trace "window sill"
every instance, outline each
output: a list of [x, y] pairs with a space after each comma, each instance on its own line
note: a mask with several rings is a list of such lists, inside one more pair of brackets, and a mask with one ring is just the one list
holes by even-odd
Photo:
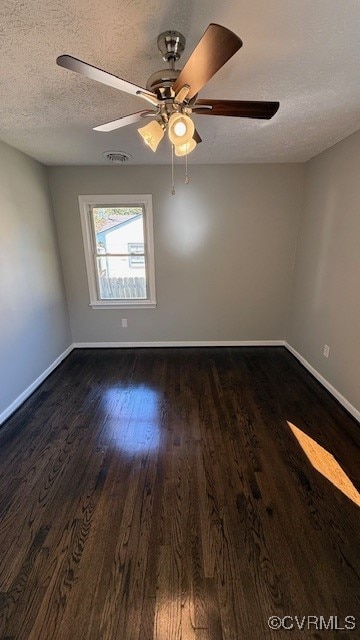
[[93, 310], [102, 309], [112, 309], [110, 310], [119, 309], [152, 309], [156, 308], [156, 303], [151, 301], [144, 301], [136, 303], [132, 302], [125, 302], [117, 303], [111, 302], [107, 303], [102, 301], [100, 302], [96, 302], [88, 304]]

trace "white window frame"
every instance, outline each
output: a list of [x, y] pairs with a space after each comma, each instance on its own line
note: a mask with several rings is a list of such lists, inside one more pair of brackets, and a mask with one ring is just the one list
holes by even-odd
[[[94, 309], [112, 309], [131, 308], [142, 309], [155, 308], [156, 304], [154, 247], [153, 230], [152, 196], [148, 194], [122, 195], [79, 195], [78, 197], [86, 266], [90, 299], [89, 305]], [[123, 206], [133, 207], [142, 206], [144, 213], [144, 240], [147, 268], [147, 284], [148, 298], [139, 300], [103, 300], [99, 298], [95, 260], [95, 251], [92, 226], [92, 217], [91, 210], [92, 206], [106, 206], [110, 207]]]

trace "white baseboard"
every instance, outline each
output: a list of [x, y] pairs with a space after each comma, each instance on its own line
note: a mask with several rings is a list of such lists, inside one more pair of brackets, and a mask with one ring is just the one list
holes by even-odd
[[300, 354], [288, 343], [282, 340], [218, 341], [169, 341], [147, 342], [82, 342], [71, 344], [63, 353], [59, 355], [51, 365], [0, 414], [0, 425], [21, 405], [50, 374], [70, 353], [74, 348], [125, 348], [148, 347], [229, 347], [258, 346], [262, 347], [271, 346], [285, 346], [295, 357], [344, 407], [356, 420], [360, 422], [360, 412], [334, 387]]
[[167, 341], [145, 342], [84, 342], [74, 343], [74, 348], [125, 348], [148, 347], [213, 347], [252, 346], [284, 346], [284, 340], [264, 340], [238, 341], [234, 340], [226, 341], [216, 340], [214, 341]]
[[64, 360], [74, 348], [74, 346], [72, 343], [64, 352], [60, 354], [46, 370], [30, 385], [1, 413], [0, 414], [0, 425], [22, 404], [63, 360]]
[[340, 403], [356, 420], [360, 422], [360, 411], [358, 410], [332, 385], [300, 354], [289, 344], [285, 341], [284, 345], [315, 378], [337, 399]]

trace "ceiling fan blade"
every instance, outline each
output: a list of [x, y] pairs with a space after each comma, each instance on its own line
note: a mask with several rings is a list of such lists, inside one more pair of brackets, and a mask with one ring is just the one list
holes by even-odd
[[230, 100], [198, 99], [192, 109], [194, 114], [242, 117], [260, 119], [271, 119], [279, 109], [280, 102], [254, 101], [234, 101]]
[[197, 130], [196, 128], [193, 136], [193, 138], [197, 144], [201, 143], [202, 141], [202, 139], [199, 134]]
[[138, 112], [125, 116], [113, 121], [94, 127], [93, 130], [103, 132], [109, 132], [117, 129], [140, 121], [144, 118], [157, 115], [157, 112], [150, 110], [145, 110]]
[[212, 77], [236, 52], [242, 45], [241, 39], [235, 34], [228, 29], [220, 25], [211, 23], [208, 27], [173, 85], [173, 89], [176, 95], [184, 85], [190, 85], [190, 90], [186, 99], [191, 100]]
[[58, 65], [67, 69], [75, 72], [114, 88], [138, 96], [140, 91], [144, 96], [142, 97], [149, 96], [157, 100], [157, 96], [154, 94], [136, 85], [107, 72], [69, 55], [64, 54], [58, 57], [56, 61]]

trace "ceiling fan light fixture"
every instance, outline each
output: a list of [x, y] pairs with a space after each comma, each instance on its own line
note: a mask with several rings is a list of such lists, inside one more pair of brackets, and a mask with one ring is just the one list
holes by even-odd
[[178, 147], [186, 144], [190, 142], [193, 137], [195, 130], [195, 126], [193, 122], [190, 117], [185, 114], [179, 113], [174, 113], [170, 116], [168, 128], [168, 133], [171, 143]]
[[142, 137], [144, 141], [152, 150], [154, 153], [157, 149], [157, 148], [165, 133], [163, 128], [158, 121], [154, 120], [145, 126], [138, 129], [138, 131]]
[[193, 137], [189, 142], [182, 145], [179, 145], [175, 147], [175, 155], [180, 157], [186, 155], [187, 155], [193, 151], [196, 147], [197, 146], [197, 142], [196, 142]]

